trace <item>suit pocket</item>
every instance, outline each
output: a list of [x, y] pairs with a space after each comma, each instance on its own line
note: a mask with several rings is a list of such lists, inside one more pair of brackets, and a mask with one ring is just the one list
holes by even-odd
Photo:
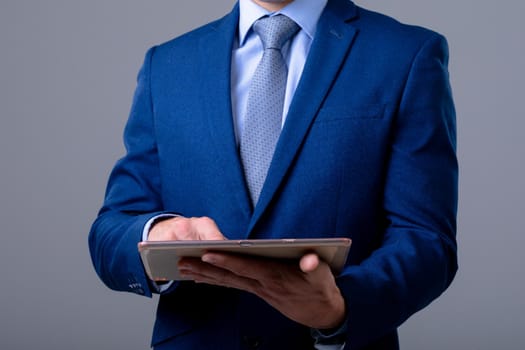
[[315, 122], [319, 123], [342, 120], [367, 120], [382, 119], [385, 113], [386, 105], [369, 105], [367, 106], [359, 106], [355, 108], [351, 106], [327, 106], [322, 108], [319, 113], [317, 117]]

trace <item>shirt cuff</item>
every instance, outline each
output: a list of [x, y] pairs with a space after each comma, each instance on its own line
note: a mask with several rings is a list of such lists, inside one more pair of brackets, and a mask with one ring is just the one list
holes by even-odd
[[[144, 227], [142, 237], [142, 241], [147, 241], [148, 239], [149, 232], [154, 223], [158, 222], [160, 220], [176, 217], [179, 215], [171, 214], [161, 214], [154, 217], [147, 221]], [[170, 281], [166, 283], [158, 284], [156, 281], [150, 280], [151, 286], [157, 293], [161, 294], [165, 292], [173, 285], [174, 281]]]
[[315, 341], [314, 348], [318, 350], [343, 350], [346, 344], [347, 330], [347, 319], [339, 328], [330, 329], [330, 330], [311, 329], [311, 335]]

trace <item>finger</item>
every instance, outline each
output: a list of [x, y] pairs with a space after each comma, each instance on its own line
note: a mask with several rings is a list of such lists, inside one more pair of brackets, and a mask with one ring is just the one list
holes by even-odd
[[154, 224], [149, 233], [148, 240], [164, 241], [173, 240], [224, 240], [225, 238], [220, 231], [215, 222], [211, 219], [206, 217], [198, 218], [188, 218], [180, 216], [169, 218], [170, 219], [160, 220]]
[[305, 255], [300, 259], [299, 265], [301, 270], [305, 273], [310, 273], [314, 271], [318, 268], [320, 264], [320, 260], [317, 254], [314, 253], [310, 253]]
[[155, 222], [151, 228], [148, 236], [148, 240], [153, 241], [160, 241], [183, 240], [193, 240], [198, 239], [196, 235], [193, 231], [191, 220], [187, 218], [180, 216], [177, 216], [169, 218], [162, 218]]
[[202, 217], [200, 218], [192, 218], [192, 228], [195, 233], [200, 240], [224, 240], [225, 238], [223, 234], [220, 231], [214, 220], [208, 217]]
[[169, 231], [170, 221], [174, 219], [166, 217], [167, 218], [162, 218], [158, 219], [152, 223], [149, 230], [147, 240], [150, 241], [164, 241], [171, 240], [170, 229]]
[[263, 279], [271, 274], [274, 274], [277, 269], [273, 267], [275, 264], [268, 260], [264, 259], [250, 258], [250, 257], [227, 254], [223, 254], [210, 252], [202, 255], [202, 261], [229, 271], [239, 276], [250, 278], [254, 278], [258, 280]]
[[179, 270], [182, 277], [191, 279], [198, 283], [205, 283], [219, 286], [244, 290], [253, 293], [259, 284], [256, 280], [234, 274], [230, 271], [193, 259], [183, 259], [179, 264]]

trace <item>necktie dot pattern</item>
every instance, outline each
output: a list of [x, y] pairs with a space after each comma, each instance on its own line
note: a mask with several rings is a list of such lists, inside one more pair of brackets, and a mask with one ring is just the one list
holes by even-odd
[[295, 35], [300, 28], [294, 21], [282, 14], [270, 17], [263, 17], [254, 23], [253, 30], [261, 39], [264, 50], [263, 54], [252, 79], [248, 95], [245, 123], [240, 143], [240, 153], [246, 179], [253, 205], [256, 205], [268, 171], [281, 130], [283, 109], [287, 77], [287, 67], [281, 52], [283, 45]]

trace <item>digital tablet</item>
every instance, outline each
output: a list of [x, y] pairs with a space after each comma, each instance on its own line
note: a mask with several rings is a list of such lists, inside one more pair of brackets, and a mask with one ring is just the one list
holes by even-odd
[[183, 257], [200, 257], [207, 252], [222, 252], [248, 255], [273, 259], [298, 259], [307, 253], [314, 252], [331, 267], [332, 271], [337, 274], [341, 271], [346, 261], [352, 240], [345, 238], [320, 238], [318, 239], [260, 239], [238, 240], [190, 241], [163, 241], [139, 242], [138, 247], [143, 264], [148, 275], [154, 281], [183, 280], [178, 271], [178, 261]]

